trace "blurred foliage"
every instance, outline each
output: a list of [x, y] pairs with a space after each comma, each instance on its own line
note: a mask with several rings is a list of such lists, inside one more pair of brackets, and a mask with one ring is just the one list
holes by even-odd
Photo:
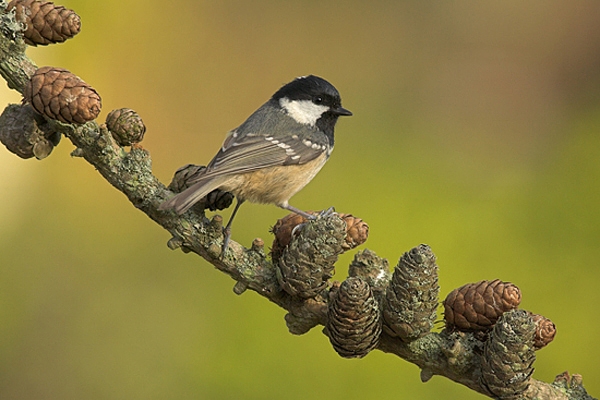
[[[438, 257], [442, 295], [467, 282], [498, 278], [516, 283], [524, 293], [523, 307], [550, 317], [559, 328], [555, 342], [538, 353], [535, 378], [550, 381], [564, 370], [582, 374], [589, 393], [600, 394], [597, 304], [600, 278], [600, 183], [600, 3], [593, 1], [502, 1], [298, 2], [114, 1], [65, 0], [62, 4], [77, 11], [83, 19], [82, 33], [65, 44], [27, 50], [37, 64], [66, 67], [96, 88], [103, 97], [102, 121], [112, 108], [131, 107], [141, 115], [148, 129], [143, 145], [152, 152], [155, 172], [165, 183], [181, 164], [208, 162], [229, 130], [237, 126], [282, 84], [299, 75], [315, 73], [334, 83], [354, 116], [338, 123], [336, 149], [326, 169], [291, 202], [298, 208], [321, 209], [334, 205], [338, 211], [355, 213], [370, 224], [371, 236], [366, 245], [395, 264], [401, 253], [420, 243], [429, 243]], [[417, 367], [378, 351], [359, 361], [338, 358], [318, 329], [298, 338], [287, 333], [282, 311], [250, 292], [239, 297], [232, 293], [233, 282], [198, 257], [167, 250], [168, 234], [136, 210], [85, 162], [68, 156], [73, 147], [65, 139], [47, 160], [21, 160], [0, 148], [0, 399], [192, 399], [242, 399], [451, 398], [474, 399], [483, 397], [440, 377], [421, 385]], [[270, 242], [269, 226], [285, 213], [273, 206], [244, 205], [233, 227], [233, 238], [248, 246], [256, 235]], [[339, 261], [336, 278], [344, 278], [351, 253]], [[7, 88], [0, 93], [4, 105], [20, 99]]]

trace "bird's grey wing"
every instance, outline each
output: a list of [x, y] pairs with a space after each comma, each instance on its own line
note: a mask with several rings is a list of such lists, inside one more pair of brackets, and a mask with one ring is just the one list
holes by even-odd
[[209, 165], [196, 177], [190, 178], [187, 183], [192, 185], [161, 205], [160, 209], [174, 208], [180, 214], [186, 211], [194, 204], [213, 190], [224, 184], [231, 175], [239, 173], [245, 173], [272, 166], [302, 164], [314, 159], [326, 151], [326, 147], [302, 140], [299, 136], [293, 135], [279, 141], [270, 137], [258, 136], [249, 133], [242, 141], [229, 140], [233, 134], [227, 138], [226, 143]]
[[[224, 174], [245, 173], [273, 166], [303, 164], [316, 158], [327, 151], [326, 138], [319, 142], [315, 139], [315, 132], [312, 128], [295, 123], [290, 123], [285, 120], [267, 129], [261, 129], [257, 132], [249, 132], [242, 134], [237, 129], [231, 132], [220, 150], [207, 167], [204, 174], [205, 179], [209, 177]], [[276, 137], [266, 135], [265, 132], [283, 132], [287, 134]]]

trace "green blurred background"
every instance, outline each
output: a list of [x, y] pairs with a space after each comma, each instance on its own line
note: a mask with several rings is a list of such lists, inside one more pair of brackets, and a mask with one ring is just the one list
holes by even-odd
[[[429, 243], [439, 258], [441, 297], [466, 282], [498, 278], [516, 283], [523, 290], [523, 307], [551, 318], [559, 329], [555, 342], [538, 353], [535, 377], [548, 382], [564, 370], [582, 374], [590, 394], [600, 396], [599, 362], [600, 246], [600, 3], [596, 1], [424, 1], [378, 2], [256, 1], [252, 2], [65, 0], [62, 4], [77, 11], [83, 19], [82, 33], [64, 44], [27, 50], [37, 64], [66, 67], [96, 88], [104, 100], [101, 121], [112, 108], [130, 107], [142, 116], [148, 128], [143, 146], [152, 153], [155, 174], [166, 184], [179, 165], [209, 162], [228, 130], [237, 126], [281, 85], [299, 75], [318, 74], [334, 83], [354, 116], [338, 122], [336, 148], [328, 165], [291, 203], [304, 210], [331, 207], [364, 218], [372, 231], [366, 246], [395, 264], [401, 253], [420, 243]], [[255, 294], [233, 295], [233, 281], [196, 256], [167, 250], [168, 234], [133, 207], [83, 160], [68, 156], [74, 147], [66, 140], [44, 161], [22, 160], [0, 147], [0, 399], [333, 399], [442, 398], [475, 399], [484, 397], [439, 376], [422, 385], [417, 367], [391, 355], [375, 352], [360, 361], [339, 358], [318, 328], [299, 338], [287, 333], [283, 311]], [[273, 206], [244, 205], [235, 223], [232, 238], [248, 246], [256, 236], [272, 242], [268, 230], [285, 212]], [[336, 279], [343, 279], [353, 253], [339, 259]], [[21, 100], [5, 86], [0, 94], [2, 105]]]

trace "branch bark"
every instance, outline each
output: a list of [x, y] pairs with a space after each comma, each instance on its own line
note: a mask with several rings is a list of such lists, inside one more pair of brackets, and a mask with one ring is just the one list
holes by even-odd
[[[339, 289], [339, 284], [326, 282], [326, 287], [311, 296], [292, 295], [282, 288], [282, 274], [277, 264], [265, 254], [264, 243], [257, 238], [249, 249], [232, 240], [225, 254], [221, 254], [222, 235], [222, 218], [216, 214], [210, 221], [203, 213], [191, 211], [180, 216], [172, 212], [159, 211], [157, 206], [173, 195], [153, 174], [149, 152], [135, 144], [127, 151], [116, 142], [106, 127], [93, 121], [80, 125], [66, 124], [46, 118], [46, 131], [63, 134], [76, 148], [71, 155], [85, 159], [113, 186], [127, 196], [131, 203], [173, 236], [167, 245], [173, 249], [180, 248], [185, 251], [194, 252], [236, 281], [234, 290], [237, 295], [249, 289], [288, 311], [285, 319], [291, 334], [302, 334], [319, 325], [327, 326], [331, 299]], [[498, 397], [482, 379], [482, 366], [486, 342], [474, 333], [446, 330], [426, 333], [414, 340], [405, 341], [379, 328], [376, 349], [399, 357], [420, 367], [422, 381], [426, 382], [434, 375], [444, 376], [477, 392], [493, 398]], [[21, 30], [23, 25], [18, 24], [11, 13], [3, 12], [1, 16], [2, 32], [0, 39], [0, 73], [10, 88], [22, 93], [26, 84], [35, 71], [37, 66], [26, 56]], [[563, 373], [551, 384], [525, 377], [527, 385], [524, 392], [501, 396], [503, 398], [544, 399], [593, 399], [584, 390], [580, 376]], [[349, 274], [369, 281], [380, 306], [390, 279], [387, 261], [368, 250], [357, 256]], [[338, 217], [330, 215], [306, 223], [292, 241], [321, 250], [330, 239], [329, 232], [345, 235], [343, 225], [330, 223]], [[341, 250], [332, 250], [334, 263]], [[315, 259], [302, 261], [315, 264]], [[289, 254], [293, 264], [295, 255]], [[307, 231], [318, 232], [311, 236]], [[319, 269], [323, 265], [313, 265]]]

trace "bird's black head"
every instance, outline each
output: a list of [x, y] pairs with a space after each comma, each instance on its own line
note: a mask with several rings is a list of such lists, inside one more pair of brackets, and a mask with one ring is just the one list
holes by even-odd
[[280, 88], [272, 97], [272, 101], [276, 102], [282, 108], [293, 118], [299, 123], [317, 127], [325, 132], [333, 140], [333, 129], [339, 116], [349, 116], [353, 114], [349, 111], [341, 106], [341, 98], [336, 88], [326, 80], [317, 76], [310, 75], [297, 78]]
[[352, 113], [341, 107], [341, 99], [338, 90], [331, 84], [323, 78], [313, 75], [310, 75], [297, 78], [280, 88], [272, 97], [275, 101], [280, 101], [285, 98], [288, 101], [309, 101], [316, 105], [328, 107], [330, 111], [338, 115], [352, 115]]

